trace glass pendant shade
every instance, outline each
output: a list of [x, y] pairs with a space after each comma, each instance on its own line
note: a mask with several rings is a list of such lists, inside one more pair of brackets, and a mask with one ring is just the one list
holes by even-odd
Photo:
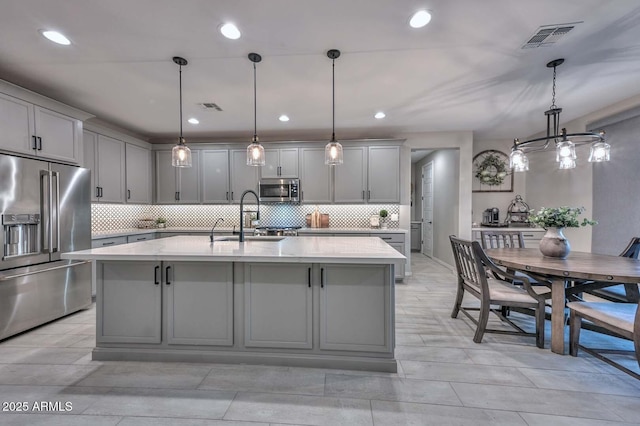
[[256, 140], [250, 144], [247, 148], [246, 154], [247, 160], [246, 164], [250, 166], [265, 166], [265, 154], [263, 146]]
[[342, 145], [338, 142], [332, 139], [325, 147], [325, 165], [339, 165], [343, 164], [343, 149]]
[[172, 167], [192, 167], [192, 158], [191, 151], [188, 146], [186, 146], [184, 138], [180, 138], [179, 143], [173, 147], [172, 152]]
[[588, 161], [591, 162], [602, 162], [610, 160], [610, 145], [603, 141], [598, 142], [594, 142], [591, 146], [590, 153]]
[[571, 141], [567, 140], [565, 141], [561, 141], [556, 144], [556, 161], [561, 162], [568, 158], [575, 160], [577, 157], [575, 149], [575, 145]]
[[520, 149], [516, 149], [511, 152], [509, 162], [509, 167], [516, 172], [523, 172], [529, 170], [529, 162], [528, 158], [524, 152]]

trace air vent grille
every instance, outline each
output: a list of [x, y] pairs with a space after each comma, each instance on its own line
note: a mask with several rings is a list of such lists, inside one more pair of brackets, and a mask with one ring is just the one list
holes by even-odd
[[205, 102], [200, 104], [204, 110], [210, 110], [223, 111], [222, 108], [215, 103], [209, 102]]
[[540, 26], [522, 47], [522, 49], [526, 49], [550, 46], [551, 45], [557, 42], [568, 33], [577, 25], [582, 22], [574, 22], [574, 23]]

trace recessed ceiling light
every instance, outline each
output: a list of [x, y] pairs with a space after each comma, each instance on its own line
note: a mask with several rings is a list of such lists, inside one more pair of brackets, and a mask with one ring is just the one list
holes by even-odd
[[386, 114], [384, 112], [380, 111], [381, 112], [378, 112], [373, 116], [377, 119], [381, 119], [386, 117]]
[[279, 118], [279, 120], [282, 122], [287, 122], [291, 119], [288, 116], [283, 114], [283, 116], [282, 114]]
[[236, 39], [240, 38], [241, 34], [238, 28], [232, 23], [226, 23], [220, 27], [220, 32], [227, 38], [235, 40]]
[[412, 28], [421, 28], [427, 25], [431, 20], [431, 14], [426, 10], [420, 10], [415, 12], [410, 19], [409, 24]]
[[199, 120], [195, 118], [189, 118], [188, 121], [191, 124], [195, 124], [193, 125], [199, 124]]
[[58, 44], [65, 45], [70, 45], [71, 43], [69, 39], [67, 37], [60, 33], [56, 31], [48, 30], [41, 30], [40, 32], [43, 36], [49, 40]]

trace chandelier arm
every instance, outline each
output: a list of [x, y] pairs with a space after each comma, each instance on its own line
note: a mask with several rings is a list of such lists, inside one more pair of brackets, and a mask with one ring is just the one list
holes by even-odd
[[[575, 137], [588, 137], [592, 140], [578, 141], [572, 142], [577, 146], [600, 141], [601, 142], [605, 142], [604, 136], [598, 133], [590, 132], [582, 132], [580, 133], [563, 134], [555, 135], [551, 135], [514, 143], [514, 148], [526, 149], [530, 152], [532, 152], [546, 149], [552, 140], [561, 139], [569, 139]], [[546, 143], [540, 147], [535, 147], [530, 145], [544, 141]]]

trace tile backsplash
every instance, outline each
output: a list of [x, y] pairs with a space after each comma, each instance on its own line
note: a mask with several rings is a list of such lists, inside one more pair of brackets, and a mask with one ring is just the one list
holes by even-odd
[[[148, 205], [116, 204], [92, 204], [92, 232], [104, 231], [137, 227], [139, 219], [154, 219], [161, 217], [166, 218], [168, 227], [210, 227], [218, 217], [224, 218], [224, 227], [240, 226], [239, 205]], [[369, 215], [376, 214], [382, 209], [387, 210], [389, 214], [399, 214], [399, 204], [348, 204], [344, 205], [333, 204], [329, 205], [318, 205], [318, 210], [322, 213], [329, 214], [331, 228], [369, 228]], [[260, 206], [261, 216], [259, 226], [299, 226], [304, 227], [306, 214], [312, 213], [317, 205], [266, 204]], [[388, 221], [389, 228], [398, 228], [398, 222]], [[244, 207], [250, 210], [252, 205], [248, 204]]]

